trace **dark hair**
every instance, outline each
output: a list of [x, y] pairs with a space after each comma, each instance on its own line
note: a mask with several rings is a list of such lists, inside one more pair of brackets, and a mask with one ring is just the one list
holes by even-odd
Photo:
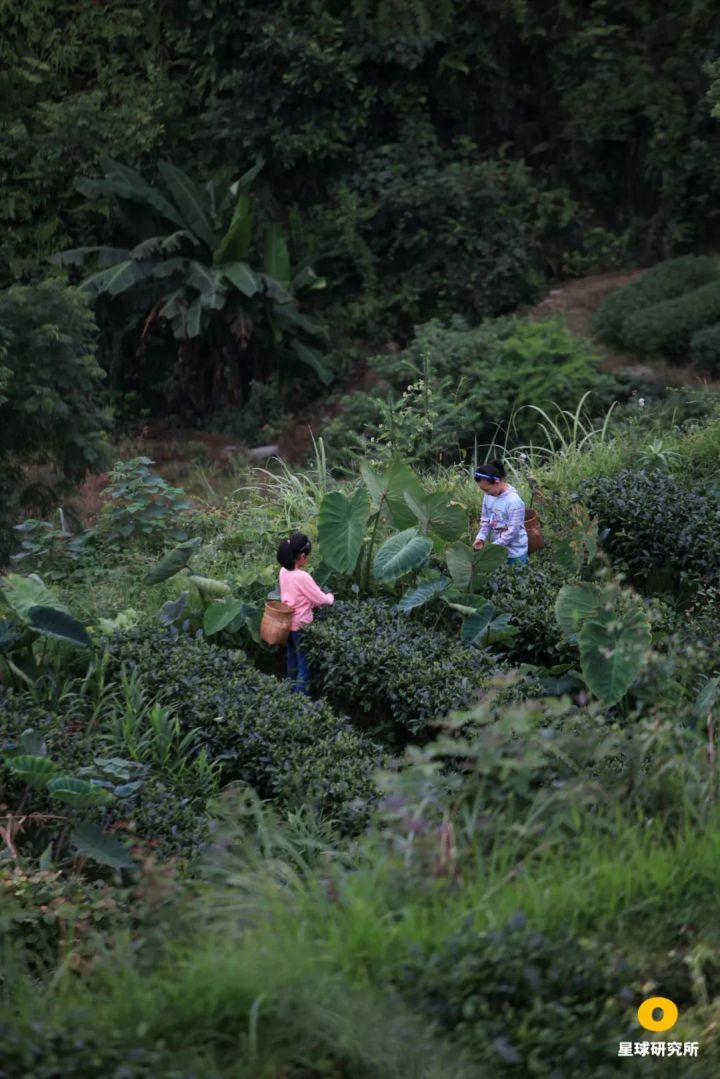
[[310, 553], [312, 546], [310, 538], [306, 535], [302, 533], [297, 532], [292, 534], [290, 538], [282, 541], [279, 546], [277, 553], [277, 560], [283, 567], [289, 570], [294, 570], [296, 560], [300, 554]]
[[475, 480], [485, 479], [489, 482], [498, 482], [505, 478], [506, 472], [502, 461], [496, 459], [492, 461], [484, 463], [478, 466], [474, 473]]

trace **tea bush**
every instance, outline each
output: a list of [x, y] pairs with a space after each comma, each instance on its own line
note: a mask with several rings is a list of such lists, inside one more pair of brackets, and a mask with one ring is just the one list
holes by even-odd
[[388, 601], [373, 599], [362, 602], [337, 602], [331, 610], [319, 612], [315, 622], [304, 632], [304, 647], [310, 662], [314, 685], [333, 699], [340, 701], [357, 717], [365, 716], [372, 727], [385, 727], [388, 734], [392, 726], [417, 734], [433, 719], [470, 705], [487, 679], [488, 673], [498, 662], [486, 651], [462, 645], [443, 631], [429, 629], [400, 612]]
[[600, 943], [577, 938], [567, 932], [542, 934], [527, 923], [523, 915], [517, 914], [498, 930], [477, 931], [470, 920], [455, 934], [444, 941], [431, 953], [410, 957], [398, 982], [413, 1002], [421, 1007], [441, 1030], [452, 1034], [477, 1064], [490, 1064], [495, 1075], [551, 1075], [566, 1079], [576, 1076], [601, 1077], [617, 1073], [618, 1064], [597, 1051], [599, 1046], [616, 1043], [621, 1039], [634, 1040], [638, 1031], [631, 1008], [639, 993], [628, 966], [614, 958]]
[[700, 365], [715, 376], [720, 368], [720, 322], [716, 322], [694, 333], [690, 341], [690, 356], [692, 361]]
[[499, 614], [509, 614], [519, 633], [502, 646], [511, 660], [549, 666], [574, 657], [574, 651], [563, 645], [563, 636], [558, 627], [554, 611], [554, 605], [559, 589], [568, 579], [568, 574], [548, 558], [539, 561], [534, 556], [526, 566], [509, 566], [491, 578], [485, 590]]
[[159, 858], [165, 859], [173, 857], [192, 858], [198, 854], [207, 846], [210, 828], [205, 803], [201, 798], [192, 798], [175, 789], [172, 784], [156, 776], [147, 778], [138, 792], [131, 797], [113, 802], [106, 813], [106, 823], [126, 822], [132, 831], [146, 841]]
[[311, 700], [292, 692], [289, 684], [258, 672], [242, 653], [218, 648], [201, 640], [151, 629], [132, 631], [109, 642], [110, 672], [117, 672], [121, 664], [137, 669], [149, 694], [163, 697], [163, 704], [173, 710], [186, 730], [201, 728], [199, 746], [205, 748], [210, 759], [222, 762], [225, 781], [240, 780], [251, 785], [261, 797], [270, 798], [282, 807], [316, 801], [324, 812], [336, 815], [348, 824], [361, 812], [348, 805], [355, 800], [369, 800], [375, 793], [371, 776], [380, 756], [378, 748], [323, 702]]
[[680, 296], [712, 281], [719, 275], [713, 259], [706, 256], [694, 256], [688, 255], [662, 262], [646, 272], [640, 279], [624, 287], [609, 293], [602, 302], [595, 317], [594, 326], [600, 337], [608, 342], [619, 344], [623, 342], [623, 325], [627, 319], [648, 307]]
[[201, 1079], [197, 1072], [187, 1070], [176, 1064], [173, 1055], [164, 1048], [149, 1048], [139, 1044], [134, 1045], [121, 1038], [109, 1038], [108, 1031], [78, 1031], [71, 1029], [56, 1029], [42, 1022], [34, 1021], [28, 1029], [18, 1024], [0, 1024], [0, 1079], [65, 1079], [71, 1075], [81, 1079]]
[[689, 585], [702, 582], [720, 569], [720, 492], [710, 487], [693, 487], [687, 482], [679, 482], [676, 476], [663, 471], [628, 471], [612, 476], [598, 478], [581, 486], [580, 496], [602, 529], [609, 529], [605, 545], [613, 557], [622, 561], [634, 576], [646, 580], [653, 575], [658, 586], [672, 591], [678, 584]]
[[624, 322], [621, 334], [622, 344], [630, 350], [643, 354], [659, 354], [680, 360], [687, 359], [691, 340], [695, 332], [720, 320], [720, 281], [713, 281], [697, 289], [673, 299], [644, 308]]

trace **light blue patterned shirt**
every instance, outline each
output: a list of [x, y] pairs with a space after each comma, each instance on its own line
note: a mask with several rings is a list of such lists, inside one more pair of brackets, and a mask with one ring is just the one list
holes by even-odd
[[475, 540], [486, 540], [490, 537], [491, 542], [507, 547], [509, 559], [528, 554], [528, 538], [524, 523], [525, 515], [525, 505], [514, 487], [508, 485], [506, 490], [497, 496], [485, 493], [483, 500], [479, 531]]

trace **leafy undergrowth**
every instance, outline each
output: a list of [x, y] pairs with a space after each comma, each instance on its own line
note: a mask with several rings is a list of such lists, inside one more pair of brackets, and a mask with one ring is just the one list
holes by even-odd
[[[600, 1079], [629, 1072], [617, 1045], [671, 1040], [640, 1030], [636, 1007], [648, 995], [668, 996], [681, 1013], [671, 1039], [700, 1045], [699, 1057], [661, 1065], [667, 1073], [706, 1079], [718, 1074], [720, 947], [715, 908], [720, 861], [719, 776], [715, 726], [720, 674], [713, 482], [720, 428], [714, 401], [683, 394], [668, 404], [620, 412], [601, 429], [568, 420], [553, 451], [509, 458], [517, 488], [535, 492], [547, 546], [523, 568], [469, 548], [480, 498], [464, 467], [441, 468], [419, 477], [389, 449], [369, 458], [361, 474], [339, 482], [321, 456], [307, 473], [263, 472], [230, 502], [182, 511], [182, 493], [158, 485], [163, 517], [142, 503], [149, 535], [96, 535], [79, 554], [61, 533], [27, 530], [28, 570], [49, 572], [46, 583], [27, 576], [5, 577], [2, 590], [4, 679], [0, 709], [3, 742], [0, 887], [0, 982], [10, 1023], [0, 1024], [0, 1076], [312, 1079], [529, 1075]], [[257, 640], [257, 612], [277, 580], [276, 539], [299, 527], [313, 536], [316, 575], [338, 598], [307, 633], [314, 699], [259, 671], [283, 660]], [[661, 561], [674, 569], [678, 585], [658, 595], [653, 571]], [[683, 527], [666, 521], [690, 472], [694, 489], [682, 495]], [[649, 1052], [631, 1062], [632, 1075], [657, 1070]]]

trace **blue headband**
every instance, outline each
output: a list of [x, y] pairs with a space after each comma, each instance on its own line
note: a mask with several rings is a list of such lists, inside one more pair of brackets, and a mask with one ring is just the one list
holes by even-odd
[[500, 477], [483, 472], [479, 470], [474, 471], [474, 478], [477, 482], [477, 480], [484, 479], [490, 482], [498, 482], [500, 479]]

